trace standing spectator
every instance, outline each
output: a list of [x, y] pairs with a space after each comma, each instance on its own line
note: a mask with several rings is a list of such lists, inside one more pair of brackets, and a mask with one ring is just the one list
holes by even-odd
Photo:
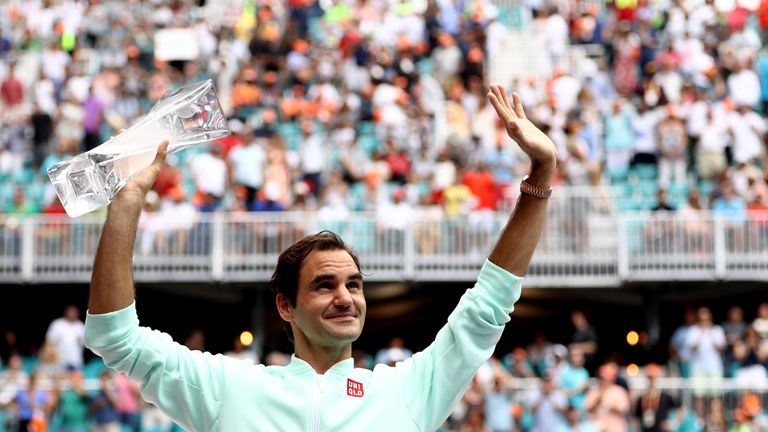
[[226, 191], [227, 179], [227, 166], [222, 154], [221, 148], [215, 142], [209, 145], [209, 151], [198, 155], [191, 161], [191, 168], [197, 191], [202, 197], [208, 207], [215, 208], [219, 207]]
[[574, 328], [574, 332], [571, 337], [571, 342], [568, 349], [577, 349], [584, 354], [586, 364], [589, 365], [592, 361], [597, 352], [598, 342], [598, 338], [597, 333], [593, 326], [589, 323], [583, 311], [575, 310], [571, 314], [571, 321]]
[[713, 108], [709, 108], [706, 114], [706, 121], [701, 131], [699, 140], [695, 150], [696, 154], [696, 167], [699, 178], [706, 180], [713, 180], [719, 177], [727, 168], [727, 160], [725, 150], [728, 145], [729, 133], [729, 128], [727, 122], [723, 121], [722, 117], [716, 117], [715, 112]]
[[757, 333], [762, 341], [768, 340], [768, 303], [764, 303], [759, 304], [757, 311], [757, 316], [752, 323], [752, 327]]
[[641, 41], [638, 35], [631, 32], [631, 23], [628, 21], [620, 21], [617, 25], [617, 34], [611, 41], [613, 53], [613, 63], [615, 74], [615, 85], [618, 92], [624, 96], [628, 96], [634, 93], [637, 87], [638, 76], [637, 75], [637, 64], [640, 54]]
[[83, 109], [85, 114], [83, 120], [84, 135], [83, 136], [83, 150], [88, 151], [96, 147], [101, 144], [101, 127], [103, 122], [104, 116], [105, 105], [98, 95], [94, 92], [92, 88], [88, 97], [83, 103]]
[[614, 170], [619, 171], [627, 170], [632, 154], [632, 150], [634, 139], [632, 128], [633, 119], [635, 115], [630, 107], [620, 97], [613, 102], [611, 111], [605, 118], [604, 142], [606, 154], [606, 168], [610, 171]]
[[678, 114], [678, 110], [676, 106], [672, 104], [667, 104], [667, 116], [658, 123], [657, 128], [659, 153], [660, 157], [658, 163], [659, 170], [658, 177], [658, 182], [661, 187], [666, 187], [670, 182], [671, 176], [676, 184], [684, 184], [686, 180], [687, 166], [687, 156], [686, 149], [688, 141], [688, 137], [685, 124]]
[[512, 389], [507, 376], [500, 372], [497, 372], [494, 377], [493, 387], [486, 393], [485, 397], [486, 425], [492, 432], [505, 432], [514, 430], [514, 421], [512, 413], [513, 406], [512, 395]]
[[15, 398], [18, 392], [28, 387], [28, 377], [22, 368], [22, 357], [15, 353], [10, 355], [5, 369], [0, 372], [0, 408], [9, 405]]
[[616, 365], [612, 364], [606, 364], [600, 367], [599, 374], [599, 382], [597, 387], [593, 387], [586, 393], [585, 400], [585, 407], [595, 425], [597, 426], [598, 430], [616, 432], [623, 432], [628, 430], [627, 415], [630, 410], [630, 404], [629, 395], [626, 389], [616, 384], [618, 372]]
[[569, 359], [568, 364], [563, 367], [557, 377], [558, 383], [563, 392], [568, 398], [567, 405], [576, 407], [580, 412], [584, 412], [584, 399], [586, 390], [589, 384], [589, 373], [584, 367], [584, 355], [580, 348], [575, 347], [569, 350]]
[[63, 317], [53, 320], [49, 326], [46, 335], [46, 340], [55, 346], [58, 352], [61, 366], [66, 369], [80, 369], [83, 364], [84, 334], [84, 324], [80, 319], [80, 311], [75, 305], [70, 305], [65, 308]]
[[26, 389], [19, 390], [15, 397], [14, 401], [18, 414], [18, 432], [27, 432], [46, 431], [53, 402], [50, 393], [40, 387], [37, 374], [32, 372], [29, 377], [28, 383]]
[[6, 110], [12, 110], [20, 104], [21, 104], [24, 98], [24, 90], [23, 85], [19, 79], [15, 75], [15, 67], [8, 67], [8, 74], [0, 85], [0, 96], [2, 97], [2, 101]]
[[530, 432], [545, 432], [554, 431], [565, 422], [564, 415], [568, 406], [568, 400], [565, 394], [555, 388], [553, 377], [546, 373], [542, 378], [541, 383], [541, 389], [532, 395], [529, 401], [528, 407], [533, 412], [533, 424]]
[[231, 181], [234, 185], [239, 186], [245, 189], [245, 205], [248, 210], [252, 209], [262, 187], [264, 182], [264, 172], [266, 165], [266, 154], [260, 141], [254, 138], [252, 133], [249, 129], [244, 135], [244, 144], [234, 147], [228, 155]]
[[727, 117], [729, 126], [733, 135], [732, 150], [733, 162], [738, 163], [749, 163], [754, 159], [758, 158], [764, 153], [762, 136], [766, 133], [766, 127], [764, 119], [747, 105], [738, 105], [735, 111], [731, 112]]
[[638, 114], [633, 121], [633, 129], [635, 137], [634, 149], [634, 153], [632, 161], [632, 166], [640, 164], [656, 166], [658, 161], [657, 155], [658, 149], [657, 142], [656, 127], [661, 117], [659, 111], [650, 109], [643, 100], [641, 102], [638, 110]]
[[322, 174], [326, 169], [326, 164], [325, 135], [314, 131], [314, 127], [312, 121], [302, 117], [300, 124], [301, 132], [302, 136], [299, 150], [299, 154], [304, 182], [308, 185], [312, 194], [318, 199], [321, 189], [324, 186]]
[[117, 402], [115, 405], [115, 410], [119, 418], [120, 424], [131, 432], [140, 432], [140, 410], [142, 401], [140, 397], [140, 386], [138, 382], [131, 380], [126, 374], [120, 373], [114, 376], [114, 380], [115, 394], [117, 398]]
[[742, 339], [746, 333], [747, 325], [743, 318], [743, 311], [741, 307], [737, 306], [732, 306], [728, 309], [727, 316], [727, 320], [723, 322], [721, 326], [723, 329], [728, 348], [731, 348], [736, 341]]
[[79, 371], [71, 371], [68, 377], [68, 387], [62, 390], [61, 385], [57, 386], [56, 410], [60, 419], [60, 432], [87, 432], [89, 428], [88, 406], [89, 402], [89, 397], [84, 387], [83, 373]]
[[116, 407], [119, 402], [117, 394], [116, 394], [109, 370], [104, 369], [100, 374], [99, 379], [99, 390], [93, 397], [90, 404], [90, 410], [92, 414], [94, 423], [92, 427], [92, 432], [120, 432], [121, 427]]
[[438, 46], [432, 52], [433, 74], [440, 84], [446, 93], [451, 89], [461, 66], [462, 53], [451, 34], [447, 32], [442, 32], [438, 37]]
[[598, 432], [597, 428], [590, 419], [582, 415], [580, 411], [576, 407], [568, 406], [565, 416], [566, 418], [566, 423], [556, 430], [556, 432]]
[[697, 311], [697, 323], [690, 328], [686, 340], [686, 346], [690, 351], [691, 376], [693, 380], [694, 390], [694, 408], [698, 416], [702, 418], [704, 411], [704, 396], [714, 395], [719, 391], [723, 373], [723, 353], [726, 347], [726, 340], [722, 327], [713, 323], [711, 312], [707, 307], [700, 307]]
[[761, 87], [760, 80], [756, 72], [749, 68], [749, 61], [746, 59], [742, 59], [737, 62], [737, 68], [727, 77], [727, 83], [728, 93], [737, 106], [757, 107], [761, 93]]
[[49, 113], [41, 109], [40, 105], [35, 103], [30, 119], [30, 123], [32, 127], [33, 161], [35, 170], [39, 169], [50, 152], [50, 148], [51, 138], [53, 134], [53, 118]]
[[669, 419], [670, 412], [678, 407], [679, 403], [665, 391], [658, 388], [657, 381], [661, 374], [661, 368], [655, 364], [648, 364], [645, 369], [646, 375], [648, 382], [648, 389], [636, 400], [634, 412], [635, 425], [640, 427], [640, 431], [645, 432], [661, 432], [671, 430], [671, 425]]
[[725, 219], [726, 239], [729, 249], [741, 250], [744, 244], [744, 235], [745, 223], [747, 219], [747, 212], [745, 200], [735, 192], [733, 184], [730, 179], [725, 179], [720, 184], [720, 196], [713, 201], [712, 206], [712, 211], [714, 215], [719, 216]]

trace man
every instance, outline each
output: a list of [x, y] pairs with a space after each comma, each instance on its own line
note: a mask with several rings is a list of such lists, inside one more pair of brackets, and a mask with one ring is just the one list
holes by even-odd
[[634, 409], [635, 427], [639, 426], [642, 432], [657, 432], [666, 431], [671, 429], [671, 423], [669, 419], [670, 412], [674, 411], [679, 407], [679, 403], [674, 398], [664, 391], [658, 388], [657, 381], [661, 374], [661, 367], [653, 363], [646, 366], [646, 374], [648, 381], [648, 387], [645, 393], [637, 398]]
[[271, 281], [279, 314], [289, 327], [295, 350], [288, 366], [256, 366], [222, 356], [192, 352], [171, 340], [167, 335], [139, 327], [135, 309], [131, 261], [137, 221], [146, 194], [164, 161], [167, 144], [161, 145], [154, 163], [126, 184], [110, 205], [94, 265], [86, 330], [86, 345], [103, 358], [106, 364], [142, 382], [142, 396], [160, 407], [188, 431], [297, 430], [436, 430], [444, 421], [479, 367], [490, 357], [520, 294], [521, 277], [525, 272], [541, 232], [556, 161], [555, 145], [527, 119], [517, 94], [511, 104], [502, 86], [492, 86], [489, 98], [510, 135], [532, 159], [531, 175], [521, 185], [523, 193], [509, 222], [485, 264], [474, 289], [468, 290], [430, 347], [394, 367], [380, 365], [373, 371], [354, 368], [351, 343], [361, 335], [366, 312], [362, 273], [356, 256], [334, 233], [322, 233], [305, 238], [282, 252]]
[[533, 414], [533, 425], [531, 429], [534, 432], [540, 432], [553, 431], [562, 426], [565, 422], [564, 415], [568, 407], [568, 400], [565, 394], [556, 388], [552, 377], [549, 373], [545, 373], [542, 378], [542, 388], [530, 397], [529, 404], [529, 408]]
[[84, 325], [80, 318], [80, 311], [75, 305], [68, 305], [65, 310], [63, 317], [55, 319], [49, 326], [46, 335], [46, 340], [55, 346], [59, 355], [59, 363], [62, 368], [71, 370], [83, 368], [83, 361]]

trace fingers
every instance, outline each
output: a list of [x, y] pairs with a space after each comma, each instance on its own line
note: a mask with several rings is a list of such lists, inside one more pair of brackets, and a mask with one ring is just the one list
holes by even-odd
[[509, 123], [511, 116], [510, 111], [503, 107], [502, 103], [496, 95], [492, 90], [488, 95], [489, 100], [494, 108], [500, 120], [505, 124]]
[[527, 117], [524, 110], [521, 100], [521, 99], [518, 93], [513, 93], [513, 99], [514, 105], [513, 105], [515, 113], [521, 118], [526, 119]]
[[509, 118], [516, 118], [517, 114], [510, 103], [507, 93], [503, 86], [499, 85], [490, 85], [490, 91], [495, 97], [499, 104], [504, 110], [508, 114], [502, 118], [506, 123]]
[[506, 90], [503, 86], [499, 85], [497, 86], [501, 95], [502, 95], [504, 104], [511, 110], [512, 110], [513, 106], [510, 102], [509, 99], [508, 94]]
[[166, 159], [169, 142], [168, 140], [164, 140], [159, 144], [155, 158], [152, 163], [151, 166], [159, 171]]

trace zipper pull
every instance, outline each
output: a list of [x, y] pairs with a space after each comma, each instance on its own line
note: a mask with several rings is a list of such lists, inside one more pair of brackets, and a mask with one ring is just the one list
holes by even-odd
[[324, 380], [325, 376], [323, 375], [318, 375], [318, 389], [320, 393], [324, 393], [325, 391], [325, 385]]

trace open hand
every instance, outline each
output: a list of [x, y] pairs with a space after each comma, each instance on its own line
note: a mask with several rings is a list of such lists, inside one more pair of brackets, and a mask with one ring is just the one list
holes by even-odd
[[510, 103], [506, 90], [500, 85], [491, 85], [488, 94], [488, 98], [505, 127], [508, 134], [530, 158], [533, 163], [554, 168], [557, 160], [556, 147], [549, 137], [539, 129], [527, 118], [518, 94], [513, 92], [514, 104]]

